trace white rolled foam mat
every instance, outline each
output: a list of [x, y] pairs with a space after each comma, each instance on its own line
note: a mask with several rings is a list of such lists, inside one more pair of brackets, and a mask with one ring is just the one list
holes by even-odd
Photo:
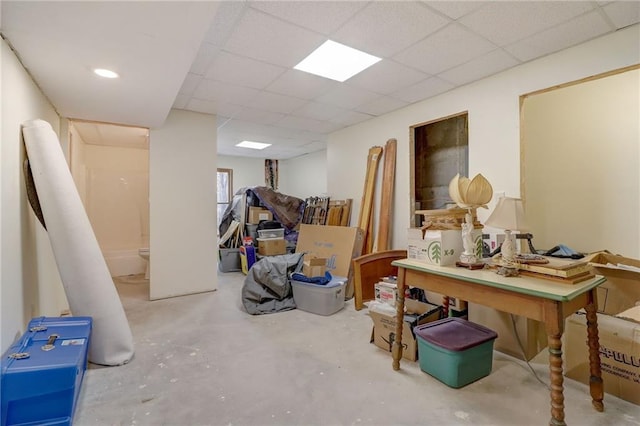
[[35, 186], [56, 262], [72, 314], [76, 316], [89, 316], [93, 318], [93, 326], [88, 356], [91, 362], [103, 365], [120, 365], [128, 362], [134, 355], [133, 337], [121, 302], [65, 159], [57, 136], [48, 122], [41, 120], [32, 120], [22, 123], [22, 131]]

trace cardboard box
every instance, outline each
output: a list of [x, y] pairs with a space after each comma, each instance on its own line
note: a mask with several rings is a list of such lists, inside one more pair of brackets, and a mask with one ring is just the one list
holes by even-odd
[[421, 228], [408, 228], [408, 237], [407, 258], [426, 263], [428, 263], [428, 258], [427, 245], [423, 238], [423, 234]]
[[[424, 234], [424, 239], [420, 239], [420, 228], [409, 228], [408, 239], [408, 257], [412, 259], [426, 263], [442, 266], [454, 265], [459, 259], [464, 250], [461, 231], [459, 230], [426, 230]], [[482, 229], [475, 229], [472, 233], [474, 241], [480, 241], [482, 237]], [[480, 248], [478, 255], [481, 258], [481, 250], [482, 244], [479, 242], [475, 246]]]
[[632, 259], [604, 252], [599, 252], [586, 257], [596, 274], [605, 276], [607, 281], [597, 288], [598, 307], [598, 311], [607, 314], [614, 315], [634, 306], [636, 302], [640, 302], [640, 272], [633, 271], [622, 269], [616, 265], [620, 264], [632, 266], [640, 268], [640, 260]]
[[271, 212], [265, 208], [261, 207], [257, 207], [249, 206], [249, 212], [248, 217], [246, 222], [250, 224], [259, 224], [263, 220], [269, 221], [273, 220], [273, 216]]
[[392, 307], [397, 306], [395, 305], [397, 298], [397, 284], [390, 283], [386, 282], [379, 282], [374, 285], [374, 292], [375, 300], [381, 303], [385, 303]]
[[303, 268], [302, 272], [305, 276], [310, 277], [315, 277], [324, 276], [326, 271], [326, 267], [327, 259], [304, 255]]
[[353, 297], [354, 289], [352, 263], [352, 259], [361, 255], [363, 242], [363, 235], [361, 230], [356, 227], [312, 225], [306, 224], [301, 224], [296, 247], [296, 253], [306, 253], [309, 255], [321, 258], [326, 258], [326, 270], [335, 276], [347, 277], [348, 281], [345, 290], [345, 299], [347, 300]]
[[[407, 359], [411, 361], [416, 361], [418, 356], [416, 339], [413, 331], [413, 327], [429, 322], [441, 319], [442, 307], [409, 299], [405, 300], [406, 313], [404, 318], [402, 342], [403, 348], [403, 358]], [[395, 313], [386, 313], [378, 312], [370, 309], [369, 314], [373, 321], [373, 328], [370, 342], [387, 351], [392, 353], [392, 345], [394, 340], [396, 324], [396, 318]]]
[[468, 308], [468, 302], [454, 297], [449, 297], [449, 308], [450, 310], [459, 311], [466, 311]]
[[258, 253], [263, 256], [268, 256], [281, 255], [286, 254], [286, 242], [284, 238], [280, 239], [264, 239], [258, 238]]
[[[622, 318], [601, 313], [597, 314], [600, 350], [601, 370], [605, 392], [636, 404], [640, 405], [640, 323], [630, 318]], [[580, 312], [572, 315], [567, 319], [564, 337], [564, 370], [567, 377], [588, 384], [590, 376], [586, 319], [584, 313]]]
[[520, 316], [514, 316], [517, 334], [524, 350], [524, 357], [514, 330], [514, 326], [512, 320], [512, 315], [498, 310], [474, 303], [468, 303], [468, 316], [469, 320], [482, 325], [497, 332], [498, 337], [494, 343], [494, 349], [519, 359], [531, 360], [547, 346], [547, 336], [544, 323]]

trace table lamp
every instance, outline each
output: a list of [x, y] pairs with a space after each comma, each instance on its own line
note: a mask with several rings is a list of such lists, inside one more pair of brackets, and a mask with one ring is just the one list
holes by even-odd
[[484, 224], [493, 228], [502, 229], [505, 231], [505, 239], [501, 246], [501, 260], [500, 264], [504, 269], [499, 269], [498, 273], [505, 275], [517, 275], [517, 271], [515, 259], [516, 255], [516, 251], [515, 236], [511, 233], [514, 231], [527, 231], [529, 227], [526, 221], [522, 200], [518, 198], [505, 197], [501, 197], [498, 202], [494, 210]]

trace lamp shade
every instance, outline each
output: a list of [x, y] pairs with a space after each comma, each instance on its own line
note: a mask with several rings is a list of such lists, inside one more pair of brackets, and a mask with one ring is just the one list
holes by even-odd
[[485, 222], [485, 225], [499, 229], [517, 231], [525, 231], [529, 229], [529, 226], [526, 221], [522, 200], [518, 198], [504, 197], [499, 199], [494, 210]]

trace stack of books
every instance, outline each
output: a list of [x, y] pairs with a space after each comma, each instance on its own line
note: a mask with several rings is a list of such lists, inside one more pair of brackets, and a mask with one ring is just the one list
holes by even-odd
[[587, 261], [562, 259], [550, 257], [544, 257], [549, 262], [545, 263], [532, 262], [534, 263], [525, 262], [517, 263], [520, 274], [541, 278], [548, 279], [567, 284], [575, 284], [593, 278], [595, 275], [592, 268]]

